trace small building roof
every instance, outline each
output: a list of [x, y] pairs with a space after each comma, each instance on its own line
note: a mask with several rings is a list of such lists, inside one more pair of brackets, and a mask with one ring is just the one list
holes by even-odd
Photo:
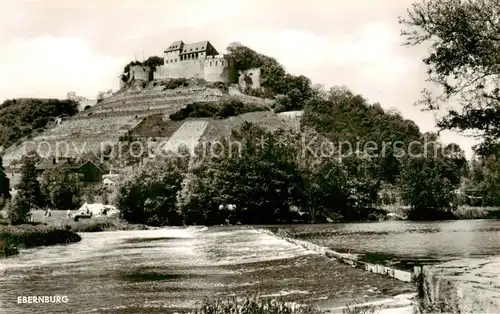
[[75, 170], [80, 168], [86, 164], [90, 163], [92, 164], [102, 172], [106, 172], [100, 167], [91, 161], [86, 161], [77, 163], [73, 163], [63, 162], [55, 163], [52, 161], [43, 161], [38, 164], [36, 168], [39, 170], [47, 170], [56, 168], [65, 169], [71, 169]]

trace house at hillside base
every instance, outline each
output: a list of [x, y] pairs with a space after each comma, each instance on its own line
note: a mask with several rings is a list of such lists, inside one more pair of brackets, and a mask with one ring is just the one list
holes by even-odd
[[51, 162], [42, 162], [37, 165], [37, 170], [41, 175], [45, 170], [58, 169], [67, 169], [74, 173], [76, 173], [79, 175], [80, 181], [94, 183], [101, 182], [103, 174], [106, 174], [106, 171], [91, 161], [88, 161], [77, 163], [68, 160], [65, 162], [58, 163], [54, 158]]

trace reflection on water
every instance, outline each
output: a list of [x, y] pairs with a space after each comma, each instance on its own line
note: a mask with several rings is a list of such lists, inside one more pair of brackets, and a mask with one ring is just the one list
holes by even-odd
[[[287, 300], [316, 304], [327, 307], [338, 306], [354, 300], [373, 300], [415, 291], [412, 285], [381, 276], [370, 274], [315, 254], [272, 236], [242, 227], [198, 228], [171, 228], [143, 231], [122, 231], [82, 234], [82, 242], [63, 246], [36, 248], [22, 251], [19, 255], [0, 261], [0, 313], [170, 313], [195, 307], [208, 295], [232, 296], [258, 292], [265, 296], [279, 296]], [[65, 304], [17, 304], [17, 296], [65, 295], [70, 300]]]
[[364, 253], [373, 259], [387, 259], [389, 263], [404, 263], [408, 265], [444, 261], [464, 257], [478, 257], [498, 254], [500, 250], [500, 220], [460, 220], [458, 221], [426, 222], [391, 221], [375, 223], [332, 224], [328, 225], [299, 225], [283, 227], [293, 232], [299, 238], [340, 251], [355, 253]]

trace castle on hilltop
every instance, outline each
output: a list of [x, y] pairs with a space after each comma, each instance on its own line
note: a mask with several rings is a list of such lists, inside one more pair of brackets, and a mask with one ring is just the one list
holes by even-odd
[[140, 80], [145, 81], [170, 79], [179, 78], [196, 78], [203, 79], [209, 82], [222, 82], [235, 83], [237, 79], [237, 74], [235, 69], [234, 62], [228, 55], [220, 55], [213, 45], [208, 41], [204, 41], [187, 44], [182, 41], [174, 41], [164, 52], [164, 64], [153, 69], [151, 67], [142, 65], [131, 66], [127, 82]]

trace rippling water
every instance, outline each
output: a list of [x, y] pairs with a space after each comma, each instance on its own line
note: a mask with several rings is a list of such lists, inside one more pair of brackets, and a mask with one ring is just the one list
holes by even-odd
[[360, 253], [368, 254], [375, 258], [390, 264], [400, 264], [404, 267], [416, 264], [422, 264], [440, 262], [465, 257], [479, 257], [500, 254], [500, 220], [459, 220], [457, 221], [425, 222], [390, 221], [375, 223], [353, 223], [339, 224], [279, 226], [294, 233], [296, 237], [343, 252]]
[[[213, 228], [200, 227], [196, 228], [171, 228], [143, 231], [120, 231], [82, 234], [82, 241], [74, 244], [48, 247], [40, 247], [23, 251], [18, 255], [0, 261], [0, 313], [169, 313], [186, 310], [197, 306], [206, 296], [217, 295], [225, 297], [259, 292], [261, 296], [279, 296], [287, 300], [329, 307], [341, 306], [354, 300], [376, 300], [414, 291], [413, 285], [362, 271], [312, 253], [278, 238], [243, 227], [221, 227]], [[68, 302], [63, 304], [17, 304], [17, 296], [63, 295], [68, 296]]]

